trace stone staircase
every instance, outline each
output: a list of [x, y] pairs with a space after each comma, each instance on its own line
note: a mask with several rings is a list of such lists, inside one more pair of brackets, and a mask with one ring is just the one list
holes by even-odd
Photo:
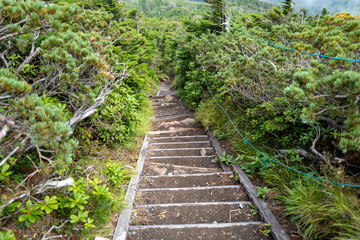
[[[261, 217], [256, 211], [243, 187], [233, 179], [234, 174], [229, 167], [217, 161], [214, 145], [206, 131], [195, 123], [192, 113], [182, 106], [181, 101], [174, 91], [170, 91], [170, 84], [163, 84], [157, 96], [151, 98], [155, 115], [154, 123], [155, 130], [149, 133], [146, 148], [143, 154], [144, 159], [138, 178], [139, 182], [135, 188], [135, 183], [129, 183], [134, 186], [134, 203], [129, 203], [132, 207], [130, 225], [125, 227], [120, 225], [128, 225], [127, 219], [121, 216], [117, 226], [123, 230], [116, 231], [113, 239], [146, 240], [158, 239], [169, 240], [184, 239], [188, 240], [197, 239], [211, 240], [234, 239], [252, 240], [259, 239], [272, 239], [271, 235], [266, 237], [262, 232], [264, 225]], [[127, 214], [130, 215], [130, 209]]]

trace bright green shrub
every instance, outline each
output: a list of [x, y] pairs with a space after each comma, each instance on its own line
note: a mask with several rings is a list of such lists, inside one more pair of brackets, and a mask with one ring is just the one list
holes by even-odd
[[[258, 174], [269, 184], [281, 191], [281, 199], [285, 204], [289, 215], [304, 228], [305, 236], [314, 239], [358, 239], [359, 226], [350, 224], [357, 221], [359, 210], [354, 200], [346, 200], [356, 198], [356, 189], [333, 187], [328, 181], [357, 184], [358, 178], [354, 174], [358, 172], [359, 160], [359, 92], [360, 80], [358, 63], [320, 58], [288, 51], [265, 44], [249, 36], [232, 26], [231, 32], [218, 35], [208, 33], [188, 35], [180, 39], [177, 53], [176, 86], [185, 104], [197, 111], [197, 119], [221, 138], [228, 138], [239, 153], [245, 157], [240, 166], [250, 174]], [[357, 27], [360, 23], [360, 19], [346, 14], [327, 15], [320, 18], [302, 16], [288, 9], [284, 12], [277, 8], [273, 8], [266, 15], [255, 14], [242, 18], [240, 26], [243, 30], [263, 40], [296, 50], [342, 58], [359, 59], [359, 32]], [[245, 138], [266, 155], [275, 155], [281, 163], [311, 175], [324, 176], [326, 182], [320, 183], [316, 180], [303, 177], [291, 170], [265, 160], [254, 152], [234, 130], [228, 119], [212, 98], [203, 79], [205, 78], [216, 99], [226, 110]], [[282, 191], [285, 185], [289, 191]]]

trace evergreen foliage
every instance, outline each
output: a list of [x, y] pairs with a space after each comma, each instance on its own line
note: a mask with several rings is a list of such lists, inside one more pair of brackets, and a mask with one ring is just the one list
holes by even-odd
[[[144, 114], [149, 114], [147, 94], [151, 88], [155, 88], [158, 81], [157, 74], [169, 74], [171, 70], [170, 62], [173, 56], [174, 36], [164, 33], [173, 31], [175, 24], [170, 23], [157, 30], [147, 30], [151, 20], [143, 18], [136, 10], [126, 11], [123, 4], [112, 1], [93, 0], [84, 2], [75, 0], [43, 2], [39, 0], [25, 1], [0, 0], [0, 11], [2, 18], [0, 24], [0, 133], [1, 149], [0, 180], [7, 188], [1, 188], [0, 217], [1, 226], [14, 228], [5, 236], [16, 236], [22, 231], [19, 226], [24, 227], [35, 236], [40, 237], [41, 231], [54, 225], [68, 226], [81, 230], [84, 235], [95, 227], [101, 228], [109, 218], [114, 208], [121, 208], [121, 201], [115, 203], [113, 195], [130, 178], [130, 172], [122, 166], [112, 163], [107, 166], [112, 173], [101, 175], [103, 165], [98, 174], [102, 180], [92, 176], [85, 181], [81, 176], [87, 174], [71, 162], [86, 154], [87, 149], [94, 143], [112, 145], [126, 142], [139, 132], [138, 128], [142, 123]], [[52, 187], [62, 180], [70, 185], [68, 189], [63, 187]], [[40, 220], [46, 217], [48, 224], [39, 228]]]
[[[184, 18], [193, 20], [197, 19], [207, 11], [209, 11], [209, 4], [225, 2], [220, 0], [213, 1], [179, 0], [121, 0], [125, 3], [127, 7], [137, 9], [144, 14], [149, 17], [171, 18], [180, 19]], [[226, 0], [226, 10], [228, 14], [232, 17], [236, 17], [240, 14], [249, 13], [259, 13], [264, 12], [275, 5], [262, 1], [258, 0]]]
[[[359, 64], [343, 61], [317, 58], [272, 47], [257, 40], [232, 27], [232, 32], [219, 34], [207, 33], [186, 36], [180, 40], [177, 56], [178, 61], [176, 68], [177, 77], [176, 86], [185, 104], [198, 111], [199, 118], [205, 125], [221, 136], [229, 136], [239, 146], [243, 139], [233, 137], [235, 132], [210, 97], [203, 79], [205, 77], [216, 98], [234, 119], [235, 123], [252, 143], [263, 151], [270, 151], [260, 147], [266, 145], [283, 154], [285, 160], [290, 153], [296, 156], [297, 162], [286, 163], [305, 172], [313, 172], [315, 168], [320, 174], [329, 171], [329, 179], [346, 183], [357, 183], [360, 151], [358, 138], [360, 126], [359, 117], [359, 89], [360, 83]], [[238, 24], [247, 32], [263, 40], [300, 51], [352, 59], [359, 59], [359, 31], [360, 19], [345, 13], [312, 17], [306, 17], [306, 10], [301, 14], [293, 12], [291, 1], [286, 1], [281, 9], [275, 7], [265, 14], [254, 14], [241, 18]], [[288, 213], [301, 215], [298, 222], [306, 228], [307, 237], [325, 239], [342, 236], [351, 236], [356, 239], [353, 229], [347, 228], [339, 229], [337, 224], [343, 219], [334, 219], [328, 228], [322, 230], [325, 221], [316, 222], [314, 215], [294, 209]], [[255, 162], [256, 154], [251, 150], [241, 146], [246, 150], [253, 165], [246, 165], [250, 172], [261, 172], [261, 159]], [[294, 200], [295, 196], [284, 193], [290, 208], [304, 204]], [[285, 183], [277, 179], [271, 183], [281, 187], [297, 188], [297, 184]], [[287, 177], [291, 174], [284, 175], [280, 166], [274, 166], [277, 170], [272, 174]], [[348, 189], [341, 193], [350, 197], [356, 192]], [[343, 225], [350, 224], [358, 218], [357, 213]], [[358, 209], [347, 202], [341, 207]], [[335, 211], [334, 203], [331, 199], [329, 211]], [[314, 184], [306, 183], [306, 188], [312, 189]], [[299, 179], [298, 175], [291, 173], [295, 179]], [[346, 168], [346, 174], [340, 173]], [[335, 189], [336, 193], [342, 189]]]

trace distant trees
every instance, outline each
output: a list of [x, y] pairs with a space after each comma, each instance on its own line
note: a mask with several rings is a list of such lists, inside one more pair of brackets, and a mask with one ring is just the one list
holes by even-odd
[[226, 18], [225, 16], [226, 12], [226, 1], [224, 0], [205, 0], [206, 3], [208, 3], [211, 10], [206, 12], [206, 14], [204, 18], [208, 21], [208, 29], [209, 29], [213, 32], [219, 32], [224, 31]]

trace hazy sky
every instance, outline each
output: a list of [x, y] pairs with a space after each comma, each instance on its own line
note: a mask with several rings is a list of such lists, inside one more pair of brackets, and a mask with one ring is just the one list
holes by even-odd
[[[301, 8], [307, 8], [309, 13], [314, 14], [316, 14], [316, 12], [321, 13], [321, 11], [324, 7], [331, 13], [339, 12], [343, 12], [345, 11], [353, 15], [360, 15], [360, 0], [294, 0], [296, 8], [300, 9]], [[285, 0], [261, 0], [264, 1], [269, 2], [277, 4], [282, 4], [281, 2]]]

